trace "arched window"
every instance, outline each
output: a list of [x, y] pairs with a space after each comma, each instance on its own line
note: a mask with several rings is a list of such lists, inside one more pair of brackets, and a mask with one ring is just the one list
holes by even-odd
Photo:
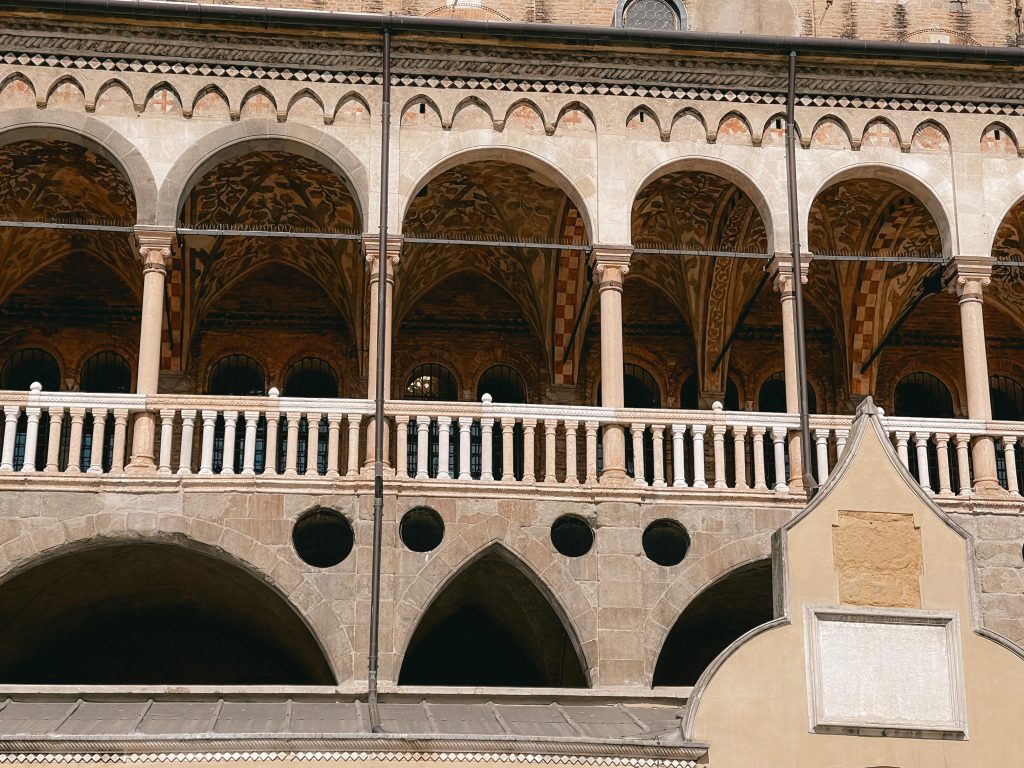
[[447, 401], [454, 401], [458, 399], [454, 377], [448, 369], [438, 364], [423, 364], [414, 369], [406, 381], [404, 392], [404, 398], [408, 400]]
[[80, 388], [81, 392], [102, 393], [126, 393], [131, 391], [131, 374], [130, 367], [126, 359], [118, 353], [107, 351], [97, 353], [88, 359], [83, 367], [80, 379]]
[[339, 391], [339, 384], [337, 375], [333, 368], [324, 360], [312, 357], [308, 357], [298, 361], [289, 368], [285, 375], [283, 395], [287, 397], [318, 398], [337, 398]]
[[[762, 385], [758, 397], [758, 411], [766, 413], [783, 413], [787, 411], [785, 376], [782, 370], [768, 377]], [[816, 396], [813, 387], [808, 386], [808, 401], [810, 413], [817, 413]]]
[[527, 396], [525, 380], [516, 370], [507, 365], [495, 365], [485, 371], [479, 381], [477, 389], [477, 400], [481, 399], [484, 394], [489, 394], [495, 403], [513, 404], [526, 402]]
[[628, 408], [661, 408], [661, 403], [660, 389], [653, 377], [649, 372], [638, 366], [627, 363], [624, 367], [624, 406]]
[[0, 371], [0, 389], [23, 391], [27, 391], [33, 382], [40, 382], [44, 391], [58, 391], [60, 387], [60, 371], [56, 360], [47, 352], [41, 349], [25, 349], [14, 353], [5, 363]]
[[699, 408], [699, 396], [697, 375], [694, 371], [684, 381], [681, 387], [680, 394], [680, 406], [682, 409], [695, 410]]
[[684, 6], [676, 0], [621, 0], [616, 11], [615, 25], [621, 27], [642, 29], [675, 31], [686, 29], [687, 14]]
[[250, 396], [261, 396], [265, 394], [265, 376], [262, 368], [253, 358], [239, 354], [234, 354], [223, 358], [214, 366], [210, 374], [208, 390], [208, 394], [215, 395]]
[[992, 414], [994, 420], [1020, 421], [1024, 416], [1024, 388], [1016, 381], [1008, 377], [1000, 375], [995, 375], [990, 378], [990, 391]]
[[954, 413], [952, 396], [944, 383], [934, 375], [923, 372], [915, 372], [906, 376], [896, 385], [894, 401], [894, 415], [903, 417], [926, 418], [952, 418]]

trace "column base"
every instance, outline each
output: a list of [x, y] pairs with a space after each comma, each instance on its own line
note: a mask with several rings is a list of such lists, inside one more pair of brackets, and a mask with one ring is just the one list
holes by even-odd
[[1006, 499], [1010, 498], [1009, 492], [1005, 489], [995, 480], [989, 480], [976, 480], [973, 489], [972, 498], [984, 498], [996, 500]]
[[638, 483], [626, 473], [625, 469], [607, 468], [602, 473], [599, 480], [600, 486], [615, 488], [630, 488], [635, 489]]
[[130, 462], [124, 468], [124, 474], [129, 475], [155, 474], [157, 468], [153, 457], [139, 456], [133, 456]]

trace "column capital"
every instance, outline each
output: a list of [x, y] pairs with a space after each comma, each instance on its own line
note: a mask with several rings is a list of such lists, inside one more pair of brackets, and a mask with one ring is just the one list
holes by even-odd
[[144, 272], [153, 271], [166, 272], [168, 262], [178, 239], [175, 228], [137, 225], [134, 229], [137, 247], [143, 264]]
[[[771, 258], [766, 268], [770, 272], [774, 289], [784, 295], [792, 293], [793, 289], [794, 267], [792, 252], [777, 252]], [[805, 285], [808, 281], [808, 274], [810, 263], [813, 257], [811, 253], [801, 253], [801, 283]]]
[[[365, 262], [369, 268], [371, 281], [377, 278], [377, 264], [380, 254], [380, 235], [367, 233], [362, 236], [362, 240]], [[387, 238], [386, 248], [388, 263], [388, 277], [391, 278], [400, 261], [404, 239], [401, 235]]]
[[984, 287], [990, 284], [992, 271], [992, 258], [988, 256], [971, 256], [962, 255], [954, 257], [946, 269], [944, 277], [948, 282], [950, 292], [961, 298], [966, 295], [981, 298]]
[[628, 273], [633, 249], [633, 245], [595, 245], [590, 251], [589, 264], [602, 289], [607, 287], [620, 288], [625, 277]]

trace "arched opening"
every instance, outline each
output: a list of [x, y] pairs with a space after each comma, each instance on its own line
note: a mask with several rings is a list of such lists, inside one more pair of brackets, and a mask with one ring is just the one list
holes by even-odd
[[[52, 355], [44, 350], [36, 348], [18, 350], [6, 360], [0, 370], [0, 389], [18, 391], [26, 394], [34, 383], [41, 384], [43, 391], [60, 391], [61, 380], [59, 365]], [[13, 464], [14, 470], [19, 471], [24, 466], [28, 421], [26, 413], [21, 413], [16, 425]], [[39, 426], [37, 434], [37, 446], [34, 458], [36, 468], [44, 465], [48, 450], [50, 417], [45, 410], [40, 416]]]
[[[938, 377], [926, 372], [914, 372], [902, 378], [897, 384], [894, 391], [894, 417], [951, 419], [955, 416], [953, 398], [948, 388]], [[937, 446], [930, 439], [926, 445], [929, 479], [933, 490], [938, 491], [938, 466], [939, 458]], [[947, 451], [951, 480], [955, 491], [959, 492], [958, 456], [956, 451]], [[918, 477], [919, 460], [915, 442], [911, 442], [908, 452], [909, 470], [914, 477]]]
[[548, 592], [520, 561], [501, 547], [493, 547], [466, 566], [448, 582], [423, 615], [409, 643], [399, 677], [399, 685], [534, 687], [587, 687], [587, 678], [578, 645]]
[[750, 630], [773, 618], [772, 569], [771, 560], [762, 560], [731, 571], [695, 597], [679, 617], [667, 637], [658, 658], [653, 679], [653, 686], [693, 686], [710, 663], [734, 641]]
[[133, 542], [92, 547], [53, 557], [19, 574], [0, 586], [0, 681], [9, 684], [126, 685], [335, 685], [329, 663], [312, 632], [281, 594], [242, 567], [189, 546]]
[[[765, 413], [787, 413], [786, 386], [784, 371], [778, 371], [767, 378], [762, 384], [758, 393], [758, 404], [757, 411]], [[809, 412], [813, 414], [818, 413], [817, 404], [817, 397], [813, 387], [808, 384], [807, 392]]]
[[[623, 371], [624, 401], [624, 408], [657, 409], [661, 407], [661, 397], [660, 388], [651, 373], [643, 368], [634, 364], [626, 364]], [[650, 484], [653, 480], [653, 435], [649, 427], [643, 432], [643, 464], [645, 480]], [[631, 433], [627, 429], [626, 450], [626, 471], [631, 478], [636, 476], [635, 450]], [[599, 473], [603, 467], [603, 443], [600, 437], [603, 431], [599, 430], [599, 435], [597, 459]], [[597, 391], [597, 401], [601, 402], [601, 385]]]
[[[104, 393], [126, 393], [132, 390], [132, 382], [130, 366], [125, 358], [116, 352], [105, 351], [97, 353], [88, 359], [82, 367], [79, 388], [81, 392]], [[108, 472], [113, 462], [115, 436], [115, 415], [108, 411], [104, 426], [101, 465]], [[84, 419], [81, 458], [81, 465], [86, 468], [91, 464], [92, 454], [96, 449], [93, 443], [93, 434], [94, 416], [90, 411]], [[62, 424], [62, 449], [70, 438], [70, 426], [64, 428]], [[60, 462], [62, 466], [66, 460], [62, 454]], [[66, 455], [66, 449], [60, 453]]]
[[[241, 354], [232, 354], [222, 358], [211, 368], [207, 388], [207, 394], [223, 396], [262, 396], [266, 394], [266, 377], [262, 366], [252, 358]], [[215, 425], [213, 460], [213, 471], [219, 473], [224, 469], [225, 444], [225, 416], [218, 412]], [[236, 415], [233, 464], [228, 468], [235, 472], [241, 471], [244, 458], [245, 420], [244, 412]], [[266, 417], [261, 417], [258, 423], [256, 441], [255, 472], [261, 472], [265, 469], [266, 446]], [[283, 471], [282, 464], [278, 470]]]
[[[458, 391], [453, 374], [444, 366], [437, 364], [420, 364], [415, 367], [406, 379], [403, 391], [404, 399], [418, 401], [429, 401], [450, 402], [459, 400]], [[439, 473], [439, 428], [436, 422], [432, 421], [428, 429], [428, 475], [435, 479]], [[415, 420], [410, 420], [408, 427], [407, 455], [407, 471], [410, 477], [414, 477], [417, 473], [419, 449], [417, 436], [418, 426]], [[460, 443], [458, 436], [458, 424], [454, 419], [449, 429], [449, 466], [458, 467]], [[471, 448], [474, 458], [475, 478], [479, 478], [479, 446], [475, 441]], [[474, 423], [474, 434], [479, 435], [479, 427]]]
[[[1024, 420], [1024, 386], [1014, 379], [1003, 375], [992, 375], [990, 379], [990, 397], [993, 420], [1018, 421]], [[1018, 441], [1014, 441], [1010, 454], [1012, 461], [1007, 455], [1005, 442], [1002, 450], [996, 452], [997, 464], [997, 474], [999, 481], [1004, 488], [1009, 488], [1007, 472], [1015, 474], [1018, 488], [1024, 488], [1024, 454]]]
[[[283, 395], [287, 397], [328, 399], [339, 397], [339, 379], [333, 367], [322, 358], [308, 357], [293, 363], [285, 373]], [[323, 414], [314, 427], [318, 431], [316, 464], [318, 473], [322, 475], [327, 473], [329, 425], [327, 415]], [[308, 437], [310, 426], [308, 417], [304, 414], [300, 417], [297, 453], [297, 471], [305, 472], [309, 463], [308, 448]]]
[[[485, 394], [491, 396], [492, 402], [502, 404], [519, 404], [527, 402], [526, 382], [520, 373], [511, 366], [501, 364], [492, 366], [482, 374], [477, 387], [477, 400], [481, 400]], [[512, 427], [512, 444], [511, 449], [513, 453], [512, 472], [516, 480], [521, 480], [524, 474], [524, 428], [518, 420]], [[496, 480], [503, 478], [503, 460], [506, 449], [502, 424], [495, 423], [493, 427], [492, 452], [492, 471]], [[470, 442], [476, 442], [477, 434], [472, 434]]]

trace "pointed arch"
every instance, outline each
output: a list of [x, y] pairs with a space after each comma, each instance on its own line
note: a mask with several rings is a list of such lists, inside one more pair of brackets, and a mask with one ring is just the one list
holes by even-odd
[[65, 75], [57, 79], [49, 88], [46, 95], [46, 104], [47, 108], [51, 107], [51, 101], [57, 92], [64, 86], [69, 85], [76, 89], [81, 97], [82, 104], [84, 107], [85, 99], [85, 90], [81, 83], [75, 78], [69, 75]]
[[454, 125], [460, 114], [469, 109], [477, 109], [485, 114], [490, 124], [488, 127], [493, 127], [494, 119], [493, 111], [487, 103], [478, 97], [474, 96], [469, 96], [460, 101], [454, 108], [451, 119], [450, 124]]
[[399, 684], [541, 687], [589, 687], [589, 676], [579, 639], [555, 596], [529, 566], [502, 543], [496, 541], [465, 561], [441, 586], [431, 598], [403, 652]]
[[402, 126], [429, 125], [434, 118], [440, 126], [446, 129], [450, 128], [450, 124], [445, 125], [441, 110], [435, 101], [425, 94], [420, 94], [407, 100], [400, 113]]
[[555, 130], [562, 126], [563, 120], [569, 113], [575, 111], [581, 113], [589, 120], [591, 128], [596, 131], [597, 122], [591, 108], [577, 99], [565, 105], [561, 108], [555, 121]]
[[189, 117], [217, 116], [212, 113], [222, 110], [226, 118], [232, 117], [230, 102], [225, 92], [220, 87], [211, 84], [203, 88], [196, 94], [188, 113]]
[[332, 120], [337, 121], [339, 115], [343, 109], [353, 102], [359, 105], [367, 117], [372, 114], [370, 104], [361, 93], [354, 91], [350, 91], [344, 95], [336, 102], [335, 107], [332, 113]]
[[[782, 112], [773, 115], [765, 121], [762, 131], [760, 140], [762, 146], [783, 146], [785, 142], [786, 128], [786, 114]], [[798, 138], [800, 138], [799, 131], [797, 127]]]
[[[547, 124], [545, 116], [541, 107], [533, 101], [526, 98], [522, 98], [512, 103], [506, 111], [502, 124], [502, 131], [508, 128], [509, 122], [516, 113], [525, 108], [535, 114], [539, 122], [539, 130], [543, 133]], [[530, 130], [525, 128], [523, 130]]]
[[734, 109], [721, 118], [715, 136], [715, 142], [744, 144], [748, 141], [752, 143], [754, 134], [750, 122], [746, 116]]
[[[143, 102], [143, 111], [148, 112], [153, 104], [157, 107], [157, 111], [163, 114], [172, 114], [176, 112], [182, 112], [183, 106], [181, 95], [177, 89], [165, 80], [158, 83], [149, 89]], [[157, 101], [157, 96], [163, 92], [168, 92], [173, 98], [173, 103], [168, 103], [166, 99], [162, 101]]]
[[913, 150], [933, 152], [948, 152], [950, 148], [950, 137], [947, 128], [937, 121], [929, 119], [922, 122], [915, 127], [911, 140], [911, 146]]
[[[279, 110], [276, 98], [269, 90], [261, 86], [258, 86], [248, 91], [241, 100], [239, 108], [239, 119], [263, 118], [266, 119], [273, 118], [277, 118]], [[265, 99], [269, 104], [271, 114], [264, 114], [265, 107], [261, 108], [258, 104], [258, 99]], [[249, 111], [255, 114], [247, 114], [247, 107]]]
[[293, 109], [298, 103], [304, 99], [311, 99], [320, 109], [322, 119], [326, 115], [325, 106], [323, 100], [311, 88], [303, 88], [296, 92], [289, 100], [286, 110], [287, 119], [292, 119]]
[[833, 115], [826, 115], [819, 119], [815, 124], [810, 137], [810, 146], [846, 149], [851, 149], [854, 143], [854, 139], [846, 122]]
[[676, 125], [685, 120], [691, 120], [699, 126], [702, 134], [698, 137], [694, 136], [692, 139], [707, 142], [710, 137], [706, 117], [698, 110], [691, 107], [686, 107], [675, 114], [672, 119], [670, 130], [670, 134], [675, 132]]
[[[903, 140], [895, 123], [884, 117], [876, 117], [866, 124], [860, 140], [860, 147], [871, 146], [887, 147], [898, 149], [902, 149], [904, 145]], [[881, 129], [887, 130], [890, 134], [887, 139], [885, 132]]]

